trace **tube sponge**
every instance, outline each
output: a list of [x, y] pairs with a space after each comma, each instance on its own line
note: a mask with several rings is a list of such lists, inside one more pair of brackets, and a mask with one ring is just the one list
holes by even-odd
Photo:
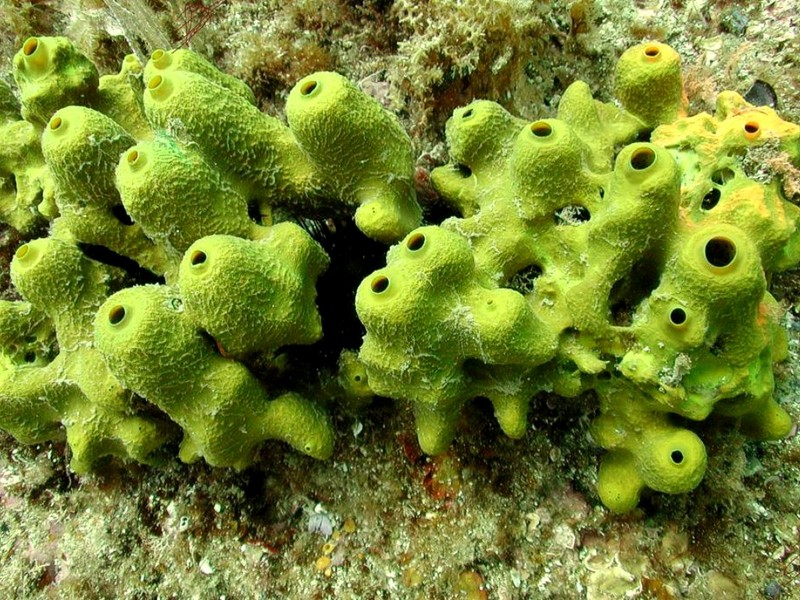
[[680, 65], [680, 56], [668, 45], [656, 42], [648, 42], [630, 48], [623, 53], [617, 64], [615, 74], [615, 95], [620, 101], [627, 112], [640, 120], [645, 128], [652, 129], [663, 123], [670, 123], [681, 117], [685, 116], [687, 100], [684, 93]]
[[0, 221], [7, 223], [22, 233], [27, 234], [43, 224], [45, 216], [53, 217], [56, 213], [52, 187], [52, 180], [41, 155], [40, 144], [40, 130], [38, 126], [21, 118], [19, 105], [12, 90], [4, 81], [0, 81]]
[[155, 129], [173, 134], [182, 144], [191, 144], [202, 152], [208, 163], [215, 165], [226, 175], [240, 182], [245, 195], [287, 196], [296, 199], [310, 176], [307, 159], [297, 146], [289, 129], [273, 117], [263, 114], [247, 100], [201, 75], [190, 71], [172, 70], [163, 73], [157, 72], [147, 80], [144, 95], [144, 106], [148, 120]]
[[[144, 67], [131, 56], [118, 74], [98, 79], [96, 70], [63, 38], [30, 38], [14, 61], [23, 105], [0, 86], [0, 176], [18, 185], [0, 189], [0, 213], [26, 227], [52, 218], [51, 237], [20, 246], [11, 267], [12, 279], [25, 300], [0, 304], [0, 426], [28, 442], [67, 436], [76, 470], [83, 473], [107, 455], [153, 463], [164, 441], [183, 430], [180, 458], [242, 468], [251, 463], [264, 439], [280, 439], [314, 458], [331, 456], [334, 436], [329, 418], [311, 401], [342, 396], [356, 405], [376, 392], [411, 404], [422, 451], [442, 453], [456, 434], [461, 408], [475, 396], [489, 399], [502, 431], [515, 439], [525, 434], [530, 400], [540, 391], [572, 398], [591, 388], [601, 408], [591, 428], [594, 440], [607, 451], [598, 471], [599, 499], [616, 512], [632, 510], [645, 492], [683, 493], [700, 484], [708, 458], [696, 422], [714, 413], [740, 422], [742, 431], [760, 440], [781, 437], [792, 427], [788, 415], [773, 398], [773, 364], [788, 354], [779, 303], [766, 290], [771, 274], [800, 262], [800, 209], [786, 201], [781, 169], [798, 168], [800, 128], [728, 91], [719, 96], [715, 113], [686, 117], [679, 58], [668, 46], [650, 42], [627, 51], [618, 62], [616, 92], [622, 106], [595, 101], [587, 84], [575, 81], [563, 94], [556, 117], [525, 122], [488, 100], [457, 109], [445, 127], [451, 161], [430, 174], [435, 188], [457, 214], [437, 225], [420, 226], [412, 145], [395, 116], [338, 74], [317, 72], [299, 81], [287, 99], [288, 125], [259, 111], [251, 91], [192, 52], [157, 50]], [[355, 295], [356, 310], [366, 332], [359, 353], [342, 352], [338, 379], [299, 382], [295, 366], [321, 352], [296, 352], [295, 344], [315, 344], [323, 334], [314, 285], [330, 259], [307, 232], [284, 219], [337, 219], [346, 215], [368, 236], [392, 245], [383, 266], [364, 278]], [[163, 277], [168, 285], [133, 286], [108, 295], [129, 278], [87, 257], [94, 252], [127, 265], [130, 258]], [[145, 401], [159, 407], [170, 420], [140, 409]]]
[[300, 80], [291, 91], [286, 105], [287, 119], [299, 144], [311, 159], [318, 172], [318, 180], [323, 190], [337, 190], [336, 194], [349, 204], [358, 206], [355, 213], [355, 224], [370, 237], [385, 242], [395, 242], [421, 223], [421, 212], [417, 203], [413, 183], [414, 164], [409, 138], [393, 115], [384, 110], [376, 101], [359, 90], [343, 76], [329, 72], [319, 72]]
[[145, 235], [163, 248], [170, 261], [170, 268], [175, 271], [185, 251], [199, 238], [213, 234], [231, 235], [246, 238], [257, 238], [264, 234], [264, 228], [249, 219], [247, 198], [190, 146], [183, 146], [167, 136], [159, 135], [154, 140], [141, 142], [127, 149], [119, 158], [115, 173], [115, 183], [125, 210], [141, 228]]
[[104, 246], [122, 255], [131, 257], [144, 267], [162, 274], [167, 266], [164, 251], [144, 235], [140, 227], [131, 221], [124, 209], [118, 190], [114, 185], [114, 173], [120, 154], [135, 143], [132, 137], [113, 120], [92, 109], [79, 106], [71, 106], [58, 110], [49, 121], [42, 135], [42, 152], [56, 185], [56, 200], [60, 213], [58, 227], [79, 241]]
[[707, 459], [704, 444], [694, 433], [684, 429], [671, 429], [660, 434], [650, 433], [647, 440], [637, 447], [635, 454], [628, 451], [613, 451], [603, 457], [599, 468], [597, 488], [599, 497], [609, 509], [619, 513], [629, 512], [638, 505], [642, 491], [647, 488], [669, 494], [686, 493], [697, 487], [705, 473]]
[[282, 396], [270, 401], [260, 382], [240, 363], [220, 356], [185, 313], [181, 298], [169, 286], [142, 286], [123, 290], [111, 296], [98, 310], [95, 325], [96, 344], [115, 376], [125, 385], [165, 411], [185, 431], [180, 453], [181, 460], [188, 461], [204, 458], [210, 465], [243, 468], [251, 463], [260, 444], [267, 439], [282, 439], [298, 450], [316, 458], [328, 458], [332, 452], [333, 436], [329, 418], [312, 404], [294, 395]]
[[11, 269], [14, 284], [30, 303], [6, 304], [7, 316], [28, 320], [35, 305], [48, 317], [56, 336], [59, 351], [55, 357], [40, 354], [41, 348], [29, 349], [30, 359], [21, 364], [9, 364], [4, 355], [0, 365], [0, 423], [19, 439], [33, 443], [62, 437], [63, 428], [72, 451], [71, 468], [78, 473], [85, 473], [101, 458], [111, 455], [147, 463], [156, 461], [158, 450], [173, 434], [170, 424], [160, 419], [136, 414], [131, 403], [131, 396], [111, 374], [102, 358], [90, 340], [94, 313], [107, 294], [110, 272], [108, 268], [86, 258], [74, 244], [53, 238], [44, 238], [24, 244], [16, 252]]
[[67, 37], [31, 37], [26, 40], [13, 59], [14, 77], [21, 94], [23, 118], [43, 126], [58, 108], [70, 105], [89, 105], [96, 96], [99, 83], [99, 74], [94, 64], [76, 49]]
[[315, 283], [317, 278], [328, 266], [328, 257], [303, 229], [291, 223], [281, 223], [271, 227], [263, 238], [257, 241], [250, 241], [231, 236], [214, 235], [200, 239], [188, 249], [181, 264], [178, 282], [187, 313], [197, 325], [212, 336], [226, 355], [242, 359], [261, 353], [268, 355], [284, 345], [313, 343], [322, 336], [322, 327], [315, 303], [316, 294]]
[[171, 50], [156, 49], [152, 53], [144, 69], [143, 76], [145, 82], [149, 81], [156, 75], [182, 71], [197, 74], [242, 98], [250, 104], [255, 105], [256, 101], [253, 92], [244, 82], [221, 71], [215, 66], [196, 53], [186, 49], [179, 48]]
[[[600, 467], [598, 489], [601, 500], [614, 511], [632, 511], [645, 489], [681, 494], [699, 485], [706, 467], [706, 450], [698, 434], [675, 423], [674, 416], [700, 421], [713, 412], [740, 420], [742, 431], [760, 440], [784, 437], [791, 427], [789, 416], [773, 398], [773, 364], [786, 356], [786, 338], [779, 325], [781, 308], [765, 287], [770, 274], [800, 261], [800, 211], [782, 196], [780, 176], [767, 181], [747, 175], [761, 156], [797, 168], [799, 129], [766, 107], [753, 107], [731, 91], [720, 94], [716, 113], [686, 117], [679, 56], [664, 44], [646, 43], [625, 51], [617, 66], [615, 90], [622, 107], [594, 101], [586, 84], [577, 81], [565, 91], [555, 119], [517, 120], [498, 105], [479, 100], [454, 111], [445, 128], [452, 162], [431, 172], [434, 188], [460, 213], [437, 226], [417, 230], [387, 253], [387, 264], [364, 279], [357, 293], [357, 310], [367, 331], [359, 356], [374, 391], [412, 403], [421, 447], [427, 452], [441, 452], [455, 433], [455, 419], [462, 405], [475, 395], [490, 398], [503, 430], [513, 436], [524, 433], [526, 402], [540, 390], [571, 396], [591, 387], [600, 401], [600, 413], [592, 427], [593, 439], [608, 452]], [[480, 299], [507, 289], [517, 291], [530, 314], [531, 328], [504, 310], [485, 320]], [[416, 235], [448, 249], [437, 264], [410, 260]], [[536, 358], [519, 354], [515, 336], [525, 332], [526, 339], [557, 340], [553, 353]], [[507, 345], [502, 349], [480, 328], [487, 320]], [[480, 340], [481, 355], [471, 354], [473, 340]]]
[[362, 282], [356, 293], [356, 310], [367, 331], [359, 356], [366, 368], [370, 386], [376, 393], [409, 400], [413, 405], [420, 444], [425, 452], [435, 454], [444, 451], [451, 441], [461, 406], [475, 395], [484, 395], [496, 402], [496, 413], [505, 431], [518, 438], [524, 430], [528, 399], [522, 390], [512, 403], [509, 394], [501, 394], [507, 375], [503, 367], [511, 365], [539, 365], [549, 360], [556, 351], [556, 338], [538, 319], [522, 295], [512, 290], [495, 288], [480, 277], [466, 241], [458, 235], [438, 227], [424, 227], [414, 231], [388, 252], [386, 267], [375, 272]]

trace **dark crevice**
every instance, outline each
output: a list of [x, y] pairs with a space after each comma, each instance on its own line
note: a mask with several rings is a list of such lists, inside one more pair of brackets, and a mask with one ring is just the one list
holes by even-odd
[[638, 307], [658, 286], [660, 278], [658, 261], [654, 261], [651, 257], [645, 256], [636, 263], [627, 276], [617, 281], [612, 288], [609, 302], [611, 313], [611, 321], [613, 325], [623, 327], [631, 325], [633, 315]]
[[466, 178], [471, 177], [472, 171], [470, 167], [466, 165], [459, 163], [454, 166], [455, 169], [461, 177]]
[[252, 199], [248, 201], [247, 208], [248, 216], [250, 220], [259, 225], [264, 225], [264, 220], [259, 201]]
[[122, 204], [117, 204], [111, 208], [111, 212], [114, 217], [122, 224], [126, 226], [130, 226], [134, 224], [134, 222], [130, 215], [127, 212], [125, 208]]
[[519, 271], [512, 276], [508, 284], [508, 287], [524, 295], [528, 295], [534, 291], [536, 279], [542, 274], [542, 268], [535, 264], [532, 264]]
[[704, 210], [711, 210], [718, 204], [721, 197], [721, 193], [719, 189], [713, 188], [707, 193], [706, 193], [702, 200], [701, 207]]
[[86, 257], [95, 261], [124, 270], [129, 277], [139, 284], [165, 284], [164, 278], [141, 266], [135, 261], [100, 245], [79, 242], [77, 245]]
[[284, 349], [293, 361], [316, 365], [315, 370], [322, 366], [335, 366], [342, 350], [359, 348], [365, 331], [355, 311], [355, 292], [362, 280], [372, 272], [384, 266], [387, 246], [368, 238], [358, 230], [351, 219], [343, 218], [320, 221], [305, 221], [301, 224], [323, 248], [330, 258], [330, 265], [317, 281], [317, 307], [322, 320], [323, 338], [315, 344], [307, 346], [292, 346]]

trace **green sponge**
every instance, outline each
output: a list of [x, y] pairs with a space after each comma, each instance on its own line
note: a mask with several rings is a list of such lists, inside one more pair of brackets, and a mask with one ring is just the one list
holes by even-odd
[[555, 354], [556, 337], [536, 316], [522, 295], [512, 290], [496, 288], [478, 273], [466, 241], [456, 234], [437, 227], [424, 227], [414, 231], [388, 252], [386, 267], [368, 276], [359, 287], [356, 296], [356, 310], [367, 331], [359, 356], [366, 368], [370, 387], [375, 393], [411, 401], [415, 412], [419, 440], [424, 452], [435, 454], [444, 451], [452, 439], [461, 406], [476, 395], [483, 395], [493, 400], [500, 424], [508, 434], [518, 438], [526, 428], [527, 405], [531, 392], [518, 372], [510, 375], [504, 368], [515, 364], [522, 370], [544, 363]]
[[[4, 305], [6, 331], [16, 329], [18, 334], [25, 330], [42, 343], [28, 348], [23, 355], [24, 362], [15, 362], [12, 355], [4, 353], [0, 362], [0, 425], [19, 439], [31, 443], [62, 438], [64, 429], [72, 452], [71, 467], [76, 473], [85, 473], [102, 457], [110, 455], [150, 463], [158, 458], [157, 451], [173, 434], [172, 426], [160, 419], [137, 414], [130, 395], [111, 374], [91, 341], [93, 315], [108, 292], [110, 269], [87, 259], [75, 245], [52, 237], [23, 244], [16, 252], [11, 269], [12, 280], [17, 288], [30, 303], [12, 303]], [[58, 352], [54, 358], [43, 344], [48, 341], [47, 326], [34, 306], [47, 316], [56, 336]]]
[[82, 106], [70, 106], [57, 111], [49, 121], [42, 136], [42, 152], [55, 181], [56, 199], [60, 214], [56, 227], [62, 237], [69, 236], [77, 241], [104, 246], [120, 254], [133, 258], [142, 266], [157, 273], [164, 273], [168, 264], [163, 250], [144, 234], [139, 225], [133, 223], [125, 211], [118, 191], [114, 185], [114, 172], [121, 154], [136, 142], [120, 125], [100, 112]]
[[269, 228], [267, 234], [256, 242], [230, 236], [215, 235], [199, 239], [188, 250], [181, 264], [178, 282], [188, 316], [202, 329], [211, 335], [226, 355], [240, 359], [252, 358], [257, 354], [269, 355], [285, 344], [312, 344], [322, 336], [322, 325], [316, 309], [316, 279], [328, 266], [328, 257], [303, 229], [291, 223], [280, 223]]
[[355, 213], [355, 224], [369, 237], [385, 242], [397, 241], [421, 223], [421, 211], [416, 201], [413, 182], [414, 164], [410, 141], [394, 115], [384, 110], [376, 101], [359, 90], [343, 76], [329, 72], [319, 72], [300, 80], [291, 91], [286, 106], [287, 118], [298, 143], [311, 159], [317, 172], [316, 179], [323, 193], [334, 194], [348, 204], [358, 206]]
[[168, 277], [174, 277], [183, 254], [198, 238], [213, 234], [232, 235], [247, 238], [259, 238], [267, 231], [248, 217], [248, 199], [199, 153], [191, 147], [179, 145], [173, 138], [160, 135], [153, 140], [140, 142], [121, 155], [115, 173], [116, 188], [126, 211], [149, 239], [162, 248], [169, 261]]
[[617, 64], [615, 72], [615, 95], [620, 101], [627, 112], [639, 119], [646, 128], [652, 129], [663, 123], [670, 123], [681, 117], [685, 116], [687, 101], [684, 93], [680, 65], [680, 56], [668, 45], [656, 42], [649, 42], [631, 47], [623, 53]]
[[19, 88], [22, 102], [22, 117], [41, 126], [49, 121], [56, 109], [70, 105], [89, 105], [95, 100], [99, 83], [99, 74], [94, 64], [78, 50], [67, 37], [29, 37], [13, 58], [14, 78]]
[[253, 461], [258, 446], [266, 439], [281, 439], [302, 452], [316, 458], [329, 458], [333, 448], [333, 433], [329, 418], [311, 403], [294, 394], [284, 394], [271, 401], [260, 382], [240, 363], [223, 357], [187, 316], [180, 296], [169, 286], [141, 286], [125, 289], [111, 296], [98, 310], [95, 325], [97, 346], [114, 374], [123, 384], [166, 412], [185, 431], [180, 453], [181, 460], [190, 462], [202, 457], [211, 465], [244, 468]]

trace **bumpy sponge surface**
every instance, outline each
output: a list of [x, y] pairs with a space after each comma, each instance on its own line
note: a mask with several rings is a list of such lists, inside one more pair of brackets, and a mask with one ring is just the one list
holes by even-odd
[[732, 91], [720, 94], [715, 114], [687, 116], [678, 55], [665, 44], [646, 43], [625, 51], [616, 70], [616, 93], [622, 107], [595, 101], [585, 83], [576, 82], [564, 92], [556, 118], [525, 123], [493, 102], [477, 101], [456, 110], [445, 128], [452, 163], [432, 170], [432, 182], [457, 215], [437, 226], [418, 229], [387, 253], [387, 266], [367, 277], [358, 290], [357, 309], [367, 331], [360, 353], [370, 385], [380, 394], [408, 401], [415, 412], [420, 443], [426, 452], [442, 452], [455, 434], [459, 408], [476, 395], [491, 398], [503, 429], [512, 436], [524, 433], [526, 404], [538, 391], [571, 396], [592, 388], [600, 399], [600, 414], [592, 428], [594, 440], [608, 451], [599, 471], [598, 489], [604, 504], [621, 513], [635, 508], [644, 489], [668, 493], [688, 492], [701, 482], [708, 457], [699, 435], [673, 421], [676, 416], [699, 422], [715, 412], [740, 420], [744, 432], [758, 439], [778, 439], [792, 427], [787, 413], [773, 400], [773, 363], [786, 355], [786, 341], [778, 323], [782, 311], [765, 286], [770, 273], [798, 264], [800, 210], [784, 198], [780, 176], [770, 175], [768, 162], [754, 178], [752, 163], [758, 160], [798, 165], [799, 126], [783, 121], [770, 107], [753, 107]]

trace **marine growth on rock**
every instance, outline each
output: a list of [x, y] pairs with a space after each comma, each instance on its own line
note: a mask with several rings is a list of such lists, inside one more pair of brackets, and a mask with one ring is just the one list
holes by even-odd
[[[754, 107], [733, 91], [720, 93], [714, 114], [687, 115], [679, 58], [669, 46], [653, 42], [630, 48], [618, 61], [614, 104], [594, 100], [586, 83], [574, 82], [563, 94], [556, 118], [525, 122], [493, 102], [479, 100], [456, 110], [445, 128], [451, 163], [432, 170], [432, 182], [455, 216], [426, 225], [414, 191], [412, 146], [396, 117], [336, 73], [316, 73], [300, 80], [288, 96], [285, 123], [258, 110], [251, 90], [188, 50], [156, 50], [144, 66], [128, 55], [119, 74], [104, 77], [66, 38], [29, 38], [13, 61], [20, 102], [9, 88], [1, 88], [0, 219], [27, 235], [48, 223], [50, 235], [20, 245], [12, 263], [12, 280], [22, 299], [0, 303], [0, 426], [25, 444], [67, 436], [75, 472], [87, 472], [105, 456], [148, 463], [157, 461], [180, 435], [180, 459], [241, 468], [251, 464], [262, 441], [277, 438], [320, 460], [335, 453], [332, 421], [317, 401], [332, 394], [357, 400], [379, 394], [411, 405], [421, 448], [430, 455], [445, 451], [457, 433], [461, 408], [477, 396], [490, 400], [502, 431], [516, 439], [526, 434], [530, 401], [540, 393], [555, 394], [584, 411], [591, 407], [577, 396], [592, 389], [600, 405], [591, 436], [605, 451], [598, 473], [598, 497], [614, 512], [634, 509], [645, 489], [674, 494], [692, 491], [704, 477], [707, 450], [692, 425], [714, 413], [728, 417], [753, 439], [780, 439], [791, 430], [790, 418], [773, 398], [773, 365], [788, 352], [779, 304], [767, 290], [768, 277], [800, 262], [799, 209], [785, 198], [781, 178], [766, 167], [755, 178], [746, 166], [756, 155], [800, 166], [800, 127], [782, 120], [770, 106]], [[355, 308], [366, 333], [360, 348], [343, 348], [339, 376], [332, 384], [287, 384], [285, 348], [316, 343], [327, 335], [318, 311], [316, 283], [331, 261], [297, 218], [350, 217], [365, 236], [389, 245], [385, 266], [366, 277], [355, 292]], [[134, 266], [141, 286], [119, 267]], [[98, 261], [97, 247], [117, 260]]]

